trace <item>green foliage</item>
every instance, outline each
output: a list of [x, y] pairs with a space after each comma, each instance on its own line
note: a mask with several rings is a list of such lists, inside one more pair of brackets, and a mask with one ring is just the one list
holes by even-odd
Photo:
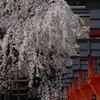
[[5, 34], [6, 34], [6, 30], [2, 28], [0, 28], [0, 39], [2, 40], [3, 39]]
[[100, 0], [65, 0], [69, 5], [73, 6], [80, 5], [84, 5], [85, 3], [92, 2], [100, 2]]
[[51, 81], [55, 78], [56, 70], [52, 67], [50, 67], [51, 73], [47, 75], [49, 80]]
[[5, 0], [3, 5], [4, 5], [5, 8], [7, 4], [6, 0]]

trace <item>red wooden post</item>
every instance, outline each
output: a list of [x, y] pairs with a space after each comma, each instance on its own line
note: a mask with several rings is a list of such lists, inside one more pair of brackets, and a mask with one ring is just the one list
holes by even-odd
[[69, 91], [70, 95], [70, 96], [72, 100], [76, 100], [74, 95], [72, 91], [73, 91], [72, 86], [73, 88], [73, 84], [72, 83], [68, 84], [70, 85], [70, 93]]
[[[84, 96], [86, 100], [90, 100], [92, 95], [94, 92], [94, 91], [91, 87], [88, 82], [83, 82], [82, 77], [82, 70], [80, 70], [78, 71], [79, 75], [79, 88], [80, 90]], [[88, 67], [89, 71], [88, 69], [89, 73], [93, 73], [92, 72], [91, 62], [90, 64], [89, 61], [91, 61], [91, 59], [89, 58], [80, 58], [81, 61], [88, 61], [88, 66], [89, 65]], [[89, 67], [90, 66], [90, 69]]]
[[74, 91], [75, 85], [75, 80], [76, 79], [72, 78], [72, 84], [71, 95], [73, 96], [74, 100], [78, 100], [76, 96], [73, 91]]
[[75, 100], [75, 99], [78, 100], [82, 100], [83, 96], [84, 97], [80, 90], [78, 90], [80, 89], [75, 86], [75, 80], [76, 79], [72, 78], [72, 85], [73, 83], [72, 87], [72, 91], [70, 92], [72, 92], [74, 96], [73, 95], [74, 99]]
[[72, 100], [69, 93], [69, 87], [66, 87], [66, 97], [68, 100]]
[[84, 99], [84, 96], [81, 92], [79, 88], [74, 88], [74, 91], [73, 92], [77, 99], [78, 100], [82, 100], [83, 97]]
[[[96, 95], [96, 100], [100, 100], [100, 74], [94, 74], [93, 71], [92, 71], [93, 70], [92, 59], [90, 60], [89, 58], [88, 62], [89, 60], [89, 69], [91, 73], [89, 73], [88, 78], [89, 78], [89, 82], [88, 82], [94, 91], [95, 91]], [[91, 69], [92, 67], [92, 69], [91, 71]]]

